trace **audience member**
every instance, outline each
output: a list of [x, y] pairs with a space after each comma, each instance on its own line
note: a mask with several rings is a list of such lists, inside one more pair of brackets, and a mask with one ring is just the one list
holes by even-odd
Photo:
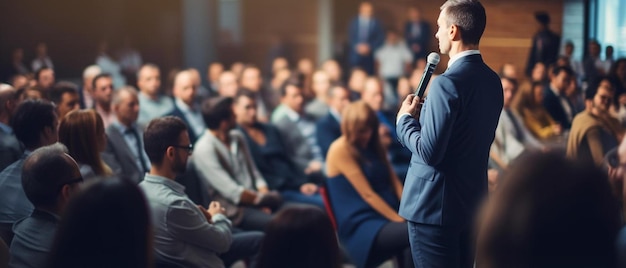
[[127, 85], [136, 85], [137, 81], [137, 73], [143, 64], [143, 61], [140, 52], [134, 48], [133, 49], [132, 42], [130, 36], [125, 36], [123, 41], [123, 45], [117, 54], [117, 57], [119, 61], [119, 65], [121, 69], [121, 72], [125, 79]]
[[599, 170], [588, 164], [565, 160], [561, 155], [536, 153], [523, 156], [503, 178], [502, 183], [487, 201], [478, 233], [476, 267], [615, 267], [615, 238], [620, 227], [619, 212], [605, 175]]
[[348, 30], [349, 56], [349, 60], [351, 68], [360, 67], [369, 75], [374, 75], [374, 63], [373, 52], [383, 44], [385, 38], [383, 29], [380, 22], [375, 18], [373, 16], [373, 7], [371, 3], [366, 1], [361, 3], [359, 7], [359, 14], [350, 23]]
[[405, 267], [411, 267], [407, 224], [397, 212], [402, 192], [402, 184], [393, 171], [380, 140], [378, 132], [379, 123], [376, 114], [366, 103], [359, 101], [350, 105], [344, 110], [341, 124], [342, 130], [342, 136], [332, 144], [328, 152], [326, 169], [329, 178], [327, 182], [330, 200], [337, 222], [337, 230], [339, 238], [357, 267], [374, 267], [395, 255], [402, 254], [407, 259], [401, 259], [400, 263]]
[[263, 86], [263, 82], [260, 70], [256, 67], [252, 66], [245, 66], [241, 71], [240, 86], [250, 90], [256, 94], [256, 99], [258, 115], [258, 120], [261, 122], [268, 122], [270, 118], [272, 111], [277, 104], [272, 100], [267, 100], [267, 93]]
[[341, 126], [340, 128], [341, 116], [344, 108], [350, 104], [350, 94], [348, 89], [340, 85], [336, 85], [331, 87], [328, 93], [328, 97], [329, 110], [327, 114], [316, 122], [316, 136], [317, 142], [321, 150], [322, 155], [325, 159], [326, 157], [330, 146], [335, 140], [341, 136]]
[[424, 20], [421, 15], [421, 11], [416, 7], [410, 7], [408, 10], [408, 20], [405, 24], [404, 31], [404, 37], [412, 53], [412, 63], [414, 63], [419, 59], [426, 58], [430, 48], [432, 36], [430, 24]]
[[113, 80], [110, 74], [102, 73], [95, 76], [93, 80], [93, 86], [94, 110], [99, 114], [103, 121], [105, 127], [107, 127], [114, 121], [116, 116], [111, 106], [111, 102], [114, 89]]
[[405, 99], [409, 94], [413, 94], [413, 90], [410, 85], [409, 80], [407, 77], [401, 77], [398, 81], [398, 86], [396, 90], [397, 92], [398, 99], [401, 100]]
[[112, 169], [104, 162], [101, 153], [105, 150], [107, 140], [105, 130], [102, 119], [99, 114], [92, 110], [78, 110], [68, 113], [65, 117], [60, 120], [58, 131], [59, 141], [67, 147], [70, 155], [76, 160], [79, 165], [81, 175], [87, 181], [112, 175]]
[[62, 118], [68, 113], [80, 109], [80, 100], [77, 87], [74, 83], [63, 81], [57, 83], [52, 87], [48, 93], [49, 99], [55, 105], [58, 118]]
[[93, 94], [94, 89], [93, 86], [93, 81], [95, 77], [101, 73], [101, 69], [96, 65], [89, 65], [83, 72], [83, 83], [82, 87], [79, 91], [80, 101], [80, 109], [90, 109], [95, 107], [95, 104]]
[[[301, 58], [298, 62], [296, 73], [301, 76], [302, 83], [303, 87], [303, 95], [307, 103], [312, 100], [316, 97], [316, 95], [312, 88], [313, 80], [312, 82], [314, 72], [315, 70], [312, 61], [308, 58]], [[274, 99], [279, 100], [279, 94], [276, 94]]]
[[11, 65], [8, 70], [9, 76], [10, 77], [14, 75], [24, 75], [30, 73], [30, 71], [26, 65], [24, 63], [24, 50], [21, 48], [15, 48], [12, 53], [11, 56]]
[[189, 135], [193, 145], [205, 131], [205, 126], [200, 109], [200, 105], [196, 101], [197, 88], [193, 81], [192, 76], [188, 71], [180, 71], [176, 76], [174, 83], [173, 93], [174, 99], [174, 109], [167, 114], [169, 115], [176, 116], [183, 120], [189, 129]]
[[317, 120], [322, 117], [328, 113], [329, 107], [327, 97], [329, 89], [331, 85], [330, 80], [327, 74], [323, 71], [317, 71], [313, 74], [312, 81], [312, 89], [315, 94], [315, 99], [309, 102], [305, 106], [305, 113], [313, 119]]
[[66, 152], [66, 148], [59, 143], [34, 150], [25, 160], [23, 168], [21, 181], [25, 195], [35, 208], [29, 216], [17, 221], [13, 227], [14, 237], [10, 248], [11, 254], [10, 267], [29, 267], [36, 268], [45, 266], [59, 221], [71, 196], [78, 192], [78, 184], [83, 181], [76, 162]]
[[532, 70], [530, 82], [534, 82], [547, 83], [549, 82], [546, 68], [547, 69], [546, 65], [540, 62], [539, 62], [537, 63], [536, 63]]
[[11, 86], [4, 84], [0, 84], [0, 171], [1, 171], [14, 162], [19, 159], [22, 154], [23, 149], [20, 143], [17, 139], [13, 129], [10, 124], [10, 120], [16, 110], [17, 106], [16, 90]]
[[47, 47], [46, 43], [42, 42], [41, 42], [37, 44], [36, 49], [36, 58], [32, 60], [31, 66], [31, 70], [36, 71], [42, 68], [47, 68], [54, 69], [54, 66], [52, 61], [48, 55]]
[[504, 76], [501, 80], [503, 91], [504, 100], [502, 111], [499, 118], [498, 125], [495, 132], [495, 137], [490, 152], [490, 160], [493, 161], [497, 170], [504, 170], [508, 169], [509, 164], [525, 151], [529, 150], [542, 148], [541, 143], [536, 139], [532, 135], [526, 128], [521, 120], [513, 110], [511, 106], [512, 101], [517, 91], [517, 84], [516, 80]]
[[551, 66], [557, 59], [560, 46], [560, 36], [549, 28], [550, 20], [550, 16], [545, 12], [535, 12], [535, 18], [539, 26], [538, 32], [534, 35], [526, 69], [526, 75], [531, 76], [531, 72], [536, 63], [540, 62], [547, 66]]
[[245, 66], [244, 63], [237, 61], [238, 62], [234, 62], [231, 64], [230, 71], [232, 72], [236, 75], [238, 80], [242, 78], [241, 77], [243, 70]]
[[110, 125], [106, 130], [106, 135], [107, 139], [105, 153], [109, 156], [107, 160], [111, 160], [107, 163], [112, 168], [115, 175], [132, 181], [138, 184], [150, 169], [150, 162], [144, 150], [143, 133], [137, 122], [140, 106], [136, 89], [130, 86], [126, 86], [119, 89], [114, 93], [112, 101], [113, 109], [118, 119]]
[[618, 146], [623, 137], [624, 131], [619, 121], [611, 116], [609, 112], [614, 94], [613, 88], [603, 86], [592, 86], [587, 91], [587, 98], [592, 100], [591, 109], [584, 111], [576, 116], [573, 121], [567, 144], [567, 156], [571, 158], [580, 160], [582, 162], [593, 163], [598, 166], [603, 165], [605, 155], [609, 150]]
[[355, 68], [351, 70], [350, 76], [348, 82], [348, 88], [351, 92], [351, 100], [356, 101], [354, 100], [359, 100], [365, 84], [365, 80], [367, 79], [367, 74], [363, 69], [357, 68]]
[[225, 71], [220, 74], [217, 85], [217, 90], [218, 96], [225, 97], [233, 97], [237, 95], [239, 85], [238, 85], [236, 76], [233, 72], [229, 71]]
[[[623, 99], [626, 93], [626, 58], [619, 58], [613, 65], [611, 69], [608, 73], [608, 79], [610, 80], [613, 87], [615, 91], [615, 98], [616, 98], [615, 102], [617, 105], [626, 103], [626, 100]], [[619, 100], [622, 99], [622, 101]]]
[[115, 59], [109, 55], [109, 51], [108, 42], [103, 41], [98, 44], [98, 54], [95, 60], [96, 65], [100, 67], [102, 72], [109, 74], [112, 80], [112, 84], [115, 88], [119, 88], [127, 84], [124, 76], [123, 76], [121, 72], [121, 67]]
[[221, 76], [224, 71], [224, 67], [221, 63], [217, 62], [213, 62], [208, 66], [207, 71], [207, 76], [210, 94], [211, 97], [216, 96], [219, 94], [218, 89], [220, 88], [219, 84], [219, 80]]
[[391, 87], [393, 99], [396, 99], [395, 92], [399, 78], [407, 73], [411, 68], [413, 57], [406, 43], [400, 39], [400, 37], [396, 31], [391, 29], [386, 32], [386, 39], [383, 45], [375, 51], [374, 56], [376, 63], [378, 76], [385, 80]]
[[34, 207], [28, 200], [23, 190], [21, 180], [24, 162], [27, 156], [32, 152], [38, 148], [58, 142], [57, 128], [58, 124], [57, 117], [52, 104], [46, 101], [38, 100], [27, 100], [18, 106], [11, 120], [11, 127], [13, 128], [16, 138], [24, 145], [25, 149], [24, 154], [15, 162], [4, 169], [0, 174], [0, 237], [9, 245], [12, 237], [11, 227], [15, 221], [27, 216], [31, 213]]
[[331, 59], [326, 61], [322, 64], [321, 68], [329, 77], [329, 79], [332, 85], [333, 84], [342, 83], [342, 70], [338, 63], [335, 60]]
[[19, 75], [15, 75], [10, 78], [9, 83], [12, 86], [16, 89], [22, 88], [28, 86], [30, 82], [28, 77], [27, 75], [17, 74]]
[[[328, 216], [320, 209], [304, 207], [306, 208], [290, 208], [280, 211], [270, 223], [266, 229], [266, 237], [263, 242], [259, 256], [259, 261], [256, 267], [261, 268], [295, 267], [306, 268], [337, 268], [341, 267], [339, 246], [337, 240], [332, 224]], [[294, 246], [294, 241], [297, 241], [298, 246]], [[313, 252], [317, 254], [310, 254]]]
[[289, 69], [289, 64], [286, 58], [284, 57], [276, 57], [273, 61], [272, 63], [270, 76], [276, 75], [277, 71], [284, 69]]
[[572, 70], [568, 67], [554, 67], [551, 72], [552, 76], [550, 82], [544, 90], [543, 105], [553, 119], [561, 125], [565, 129], [570, 129], [572, 120], [575, 115], [575, 111], [574, 108], [565, 94], [573, 74]]
[[54, 85], [55, 81], [55, 74], [53, 69], [48, 67], [42, 67], [35, 72], [35, 76], [34, 77], [38, 87], [41, 88], [42, 91], [47, 93], [50, 88]]
[[530, 87], [522, 87], [520, 93], [515, 96], [512, 105], [513, 109], [522, 119], [526, 127], [534, 136], [540, 140], [547, 140], [562, 134], [563, 128], [552, 118], [543, 105], [544, 92], [544, 85], [540, 82], [533, 82]]
[[584, 76], [584, 71], [583, 66], [581, 61], [574, 58], [574, 45], [572, 41], [567, 41], [565, 44], [563, 52], [563, 58], [564, 56], [567, 60], [568, 58], [570, 68], [572, 69], [575, 75], [577, 80], [580, 82]]
[[600, 57], [601, 49], [600, 43], [595, 40], [590, 40], [588, 46], [588, 53], [586, 57], [583, 62], [583, 66], [585, 78], [584, 80], [588, 83], [593, 83], [597, 81], [601, 76], [605, 75], [604, 66], [602, 61]]
[[602, 62], [602, 69], [603, 69], [605, 74], [606, 74], [610, 71], [611, 67], [614, 63], [614, 61], [615, 61], [613, 57], [614, 55], [614, 50], [613, 46], [609, 45], [605, 47], [605, 58]]
[[205, 88], [202, 84], [202, 81], [200, 73], [197, 69], [193, 68], [188, 68], [187, 70], [189, 73], [191, 77], [192, 81], [196, 88], [196, 97], [200, 103], [204, 100], [212, 96], [212, 94], [209, 89]]
[[153, 244], [150, 216], [146, 203], [146, 199], [139, 188], [129, 181], [117, 178], [111, 178], [106, 180], [95, 181], [87, 184], [84, 188], [70, 199], [58, 228], [46, 267], [55, 268], [77, 268], [81, 267], [102, 268], [109, 267], [132, 268], [152, 268], [153, 258], [152, 248]]
[[[274, 76], [270, 82], [271, 94], [270, 94], [272, 99], [279, 99], [280, 97], [280, 86], [288, 79], [294, 75], [295, 75], [299, 74], [288, 69], [280, 69], [275, 72]], [[278, 105], [278, 107], [273, 111], [276, 111], [280, 105]], [[272, 113], [272, 116], [274, 116], [274, 113]]]
[[574, 115], [575, 114], [577, 114], [581, 112], [586, 109], [586, 106], [584, 98], [581, 87], [579, 87], [579, 82], [575, 79], [571, 79], [564, 93], [568, 100], [572, 105]]
[[501, 68], [500, 73], [500, 77], [507, 78], [509, 78], [513, 80], [517, 83], [518, 78], [517, 69], [515, 65], [511, 63], [505, 63]]
[[300, 170], [304, 171], [307, 176], [314, 181], [323, 178], [322, 172], [323, 160], [324, 158], [316, 140], [316, 129], [315, 123], [308, 118], [304, 112], [304, 107], [301, 85], [297, 80], [292, 78], [286, 81], [281, 87], [281, 103], [285, 110], [285, 114], [276, 118], [272, 123], [277, 127], [283, 140], [288, 157], [294, 161]]
[[281, 139], [278, 129], [272, 125], [258, 122], [256, 116], [256, 105], [253, 93], [246, 91], [241, 91], [234, 100], [234, 110], [239, 130], [243, 133], [250, 150], [251, 155], [258, 169], [267, 183], [269, 189], [279, 191], [284, 200], [288, 202], [302, 203], [314, 205], [323, 208], [323, 201], [321, 197], [317, 192], [318, 186], [314, 183], [309, 182], [308, 178], [304, 173], [286, 153], [286, 149]]
[[174, 109], [174, 103], [172, 99], [161, 92], [161, 79], [159, 66], [149, 63], [142, 65], [137, 74], [137, 85], [140, 91], [138, 95], [138, 99], [140, 104], [139, 109], [139, 116], [137, 121], [138, 125], [143, 126], [147, 125], [151, 119], [163, 116], [168, 112]]
[[233, 98], [218, 97], [204, 102], [202, 106], [202, 115], [208, 129], [196, 143], [195, 152], [189, 159], [192, 172], [211, 189], [211, 199], [218, 201], [226, 208], [226, 215], [233, 221], [234, 225], [244, 230], [252, 230], [263, 231], [272, 216], [261, 209], [275, 210], [279, 206], [280, 196], [275, 192], [270, 192], [265, 180], [255, 165], [243, 134], [236, 130], [236, 120], [233, 108]]
[[18, 107], [20, 102], [21, 103], [26, 100], [33, 100], [44, 99], [44, 94], [41, 89], [37, 86], [29, 86], [22, 88], [21, 88], [16, 91]]

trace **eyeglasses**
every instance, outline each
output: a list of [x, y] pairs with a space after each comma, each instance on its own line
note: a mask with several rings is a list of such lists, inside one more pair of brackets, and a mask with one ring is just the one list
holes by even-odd
[[66, 185], [70, 185], [78, 183], [82, 183], [84, 180], [82, 176], [77, 177], [79, 178], [75, 178], [62, 183], [58, 186], [57, 186], [59, 191]]
[[175, 148], [181, 149], [185, 149], [190, 155], [193, 151], [193, 144], [190, 144], [185, 146], [183, 145], [169, 145]]

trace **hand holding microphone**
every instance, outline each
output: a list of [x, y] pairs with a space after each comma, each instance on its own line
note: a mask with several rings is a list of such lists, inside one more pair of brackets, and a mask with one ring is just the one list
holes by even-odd
[[402, 105], [397, 115], [408, 113], [415, 119], [419, 118], [419, 113], [421, 109], [421, 105], [423, 104], [423, 96], [435, 69], [440, 60], [439, 54], [433, 52], [428, 55], [427, 60], [427, 64], [417, 89], [416, 88], [415, 94], [409, 94], [402, 103]]

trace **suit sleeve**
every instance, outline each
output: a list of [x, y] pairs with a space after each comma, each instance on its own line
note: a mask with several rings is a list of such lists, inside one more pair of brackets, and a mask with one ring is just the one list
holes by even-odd
[[444, 76], [440, 76], [432, 82], [429, 95], [422, 110], [419, 122], [410, 116], [402, 116], [397, 126], [398, 136], [401, 143], [411, 151], [413, 155], [419, 157], [425, 163], [431, 166], [435, 166], [442, 160], [447, 148], [452, 131], [453, 126], [457, 116], [460, 104], [458, 95], [455, 86], [451, 80]]
[[208, 147], [208, 149], [206, 150], [195, 152], [190, 159], [193, 165], [197, 172], [198, 177], [205, 181], [223, 196], [235, 204], [239, 204], [241, 195], [244, 190], [243, 186], [236, 183], [230, 175], [220, 163], [214, 147]]
[[180, 201], [169, 206], [167, 213], [167, 227], [174, 237], [186, 242], [211, 251], [219, 253], [223, 253], [229, 250], [232, 242], [231, 223], [224, 215], [218, 214], [213, 217], [214, 224], [209, 224], [202, 212], [194, 205], [185, 201]]

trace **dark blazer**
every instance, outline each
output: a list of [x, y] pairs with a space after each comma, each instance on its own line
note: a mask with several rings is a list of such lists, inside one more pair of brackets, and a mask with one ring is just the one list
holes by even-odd
[[[142, 181], [145, 175], [145, 171], [143, 171], [143, 167], [137, 165], [137, 157], [132, 152], [125, 140], [123, 133], [120, 132], [113, 124], [106, 128], [107, 140], [106, 150], [102, 154], [110, 156], [102, 159], [113, 169], [114, 173], [137, 183]], [[135, 128], [141, 141], [142, 146], [143, 144], [143, 132], [140, 128]]]
[[340, 123], [330, 112], [325, 116], [319, 119], [316, 125], [316, 134], [317, 142], [322, 152], [323, 157], [326, 158], [330, 145], [338, 138], [342, 135], [341, 130]]
[[0, 131], [0, 172], [5, 168], [13, 163], [19, 159], [23, 152], [23, 149], [20, 142], [17, 139], [13, 133], [7, 133], [1, 130]]
[[[378, 48], [383, 45], [385, 38], [385, 34], [381, 24], [378, 20], [373, 17], [369, 18], [369, 26], [366, 40], [362, 40], [359, 35], [359, 17], [357, 16], [350, 23], [348, 32], [350, 49], [349, 60], [351, 66], [357, 66], [363, 68], [369, 74], [373, 74], [374, 63], [373, 60], [373, 52]], [[366, 56], [359, 55], [356, 50], [356, 46], [361, 43], [367, 43], [370, 48], [370, 53]]]
[[544, 63], [546, 67], [547, 67], [556, 62], [558, 55], [560, 47], [560, 36], [552, 31], [548, 29], [539, 32], [533, 37], [533, 41], [530, 53], [528, 59], [526, 69], [526, 76], [530, 77], [535, 64], [538, 62]]
[[498, 75], [486, 65], [480, 55], [469, 55], [459, 59], [444, 73], [432, 81], [430, 92], [421, 110], [419, 121], [408, 115], [401, 115], [397, 128], [399, 141], [413, 153], [405, 184], [399, 211], [399, 215], [410, 221], [425, 224], [466, 227], [470, 224], [480, 201], [487, 193], [487, 168], [489, 151], [503, 104], [503, 90]]
[[[304, 171], [308, 166], [311, 161], [315, 160], [313, 149], [307, 142], [306, 138], [298, 129], [298, 124], [290, 119], [288, 115], [285, 115], [273, 122], [280, 134], [283, 140], [287, 155], [294, 161], [300, 170]], [[309, 120], [306, 118], [302, 118], [302, 120]]]
[[[557, 122], [565, 129], [571, 129], [571, 122], [566, 113], [562, 105], [560, 100], [556, 94], [551, 90], [549, 85], [544, 88], [543, 97], [544, 95], [543, 104], [544, 106], [552, 118]], [[572, 112], [572, 114], [575, 110], [568, 98], [567, 102]], [[572, 117], [575, 116], [573, 113]]]
[[189, 129], [190, 128], [190, 124], [184, 114], [178, 107], [174, 101], [174, 109], [165, 116], [174, 116], [179, 118], [182, 119], [187, 126], [188, 128], [188, 132], [191, 144], [195, 144], [195, 143], [199, 137], [195, 134], [193, 130]]
[[[410, 21], [406, 21], [404, 29], [404, 34], [405, 40], [410, 49], [413, 54], [413, 59], [414, 61], [420, 58], [426, 58], [427, 54], [429, 53], [430, 43], [432, 36], [430, 25], [427, 22], [423, 21], [418, 22], [419, 34], [414, 36], [412, 33], [414, 22]], [[416, 44], [420, 46], [420, 51], [416, 52], [411, 47]]]

